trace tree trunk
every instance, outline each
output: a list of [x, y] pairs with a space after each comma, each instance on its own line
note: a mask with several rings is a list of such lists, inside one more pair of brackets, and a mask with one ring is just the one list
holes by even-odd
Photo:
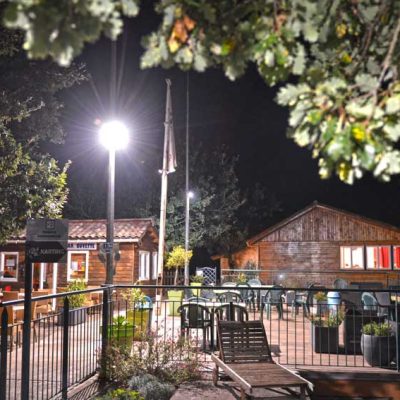
[[177, 266], [175, 269], [174, 284], [174, 286], [177, 286], [178, 284], [179, 268]]

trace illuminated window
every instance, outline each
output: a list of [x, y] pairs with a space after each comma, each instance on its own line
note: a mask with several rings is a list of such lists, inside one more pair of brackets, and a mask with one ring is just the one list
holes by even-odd
[[153, 252], [152, 255], [152, 261], [153, 275], [153, 279], [157, 279], [158, 277], [158, 254], [157, 252]]
[[340, 259], [341, 257], [340, 268], [343, 269], [364, 269], [364, 254], [362, 246], [342, 246], [340, 249]]
[[150, 279], [150, 252], [146, 251], [139, 251], [139, 280], [146, 280]]
[[390, 269], [391, 267], [390, 246], [366, 246], [367, 264], [367, 269]]
[[18, 262], [19, 258], [18, 252], [1, 252], [0, 280], [5, 281], [18, 281]]
[[393, 249], [393, 264], [394, 268], [399, 269], [400, 269], [400, 246], [394, 246]]
[[87, 281], [88, 279], [88, 272], [89, 252], [85, 251], [78, 251], [76, 252], [68, 252], [68, 259], [67, 280], [69, 281], [79, 279]]

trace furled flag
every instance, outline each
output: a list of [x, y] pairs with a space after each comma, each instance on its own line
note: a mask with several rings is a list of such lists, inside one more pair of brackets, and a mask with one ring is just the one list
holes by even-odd
[[167, 96], [166, 119], [166, 138], [165, 136], [166, 143], [164, 143], [165, 154], [167, 163], [166, 168], [167, 173], [175, 172], [177, 166], [174, 134], [173, 123], [172, 109], [171, 92], [171, 81], [167, 78]]

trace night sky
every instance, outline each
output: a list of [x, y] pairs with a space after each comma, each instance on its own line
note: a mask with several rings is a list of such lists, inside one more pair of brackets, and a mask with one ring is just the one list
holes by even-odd
[[[310, 150], [300, 148], [286, 137], [287, 111], [275, 103], [276, 89], [269, 89], [253, 68], [249, 68], [245, 76], [235, 82], [230, 82], [219, 69], [201, 74], [190, 72], [190, 125], [191, 147], [195, 147], [202, 142], [204, 146], [204, 157], [208, 157], [208, 151], [221, 144], [227, 144], [240, 158], [237, 170], [242, 188], [251, 188], [258, 181], [275, 195], [281, 204], [282, 212], [275, 219], [281, 219], [306, 206], [314, 200], [395, 225], [400, 226], [400, 215], [398, 208], [400, 197], [400, 182], [399, 177], [390, 183], [381, 183], [369, 177], [351, 186], [341, 183], [336, 177], [323, 181], [319, 178], [316, 160], [312, 160]], [[147, 6], [138, 18], [127, 22], [127, 28], [117, 44], [117, 62], [116, 107], [120, 116], [131, 128], [132, 138], [128, 149], [117, 155], [116, 196], [117, 205], [116, 216], [119, 216], [118, 195], [127, 183], [138, 186], [152, 174], [156, 174], [161, 165], [165, 103], [165, 77], [171, 78], [176, 141], [184, 141], [186, 73], [175, 69], [170, 70], [154, 69], [141, 71], [139, 67], [139, 58], [143, 51], [140, 45], [140, 37], [154, 29], [159, 21]], [[98, 189], [99, 198], [105, 198], [107, 155], [98, 143], [95, 118], [106, 119], [110, 109], [112, 44], [109, 40], [103, 39], [97, 43], [87, 46], [79, 61], [85, 62], [92, 80], [64, 93], [65, 109], [63, 122], [67, 135], [65, 144], [50, 150], [60, 161], [72, 160], [69, 180], [70, 184], [89, 185]]]

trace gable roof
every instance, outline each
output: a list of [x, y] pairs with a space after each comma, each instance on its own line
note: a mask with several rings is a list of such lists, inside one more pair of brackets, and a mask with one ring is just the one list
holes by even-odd
[[[131, 219], [118, 219], [114, 221], [114, 237], [115, 241], [119, 241], [134, 242], [139, 241], [144, 237], [147, 232], [151, 232], [156, 239], [158, 236], [154, 225], [154, 220], [151, 218], [133, 218]], [[90, 240], [99, 241], [106, 241], [106, 230], [107, 220], [103, 219], [95, 220], [91, 220], [69, 220], [69, 229], [68, 240], [73, 241], [81, 240], [84, 241]], [[13, 237], [8, 242], [17, 241], [26, 241], [26, 230], [24, 229], [20, 234]]]
[[303, 209], [285, 219], [278, 223], [270, 227], [251, 238], [246, 242], [248, 246], [253, 245], [267, 236], [281, 229], [291, 223], [295, 220], [312, 211], [318, 209], [333, 212], [352, 219], [356, 219], [361, 222], [381, 228], [393, 231], [400, 234], [400, 229], [394, 226], [353, 213], [314, 201], [314, 202]]

